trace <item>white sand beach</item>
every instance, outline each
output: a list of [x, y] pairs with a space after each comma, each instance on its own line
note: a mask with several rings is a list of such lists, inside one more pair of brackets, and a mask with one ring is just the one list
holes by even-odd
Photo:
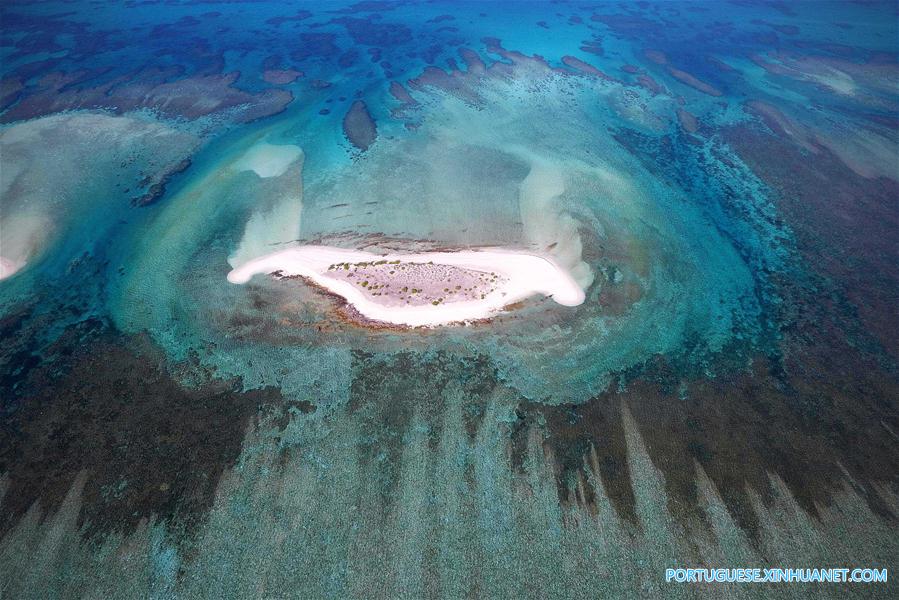
[[[238, 284], [246, 283], [255, 275], [279, 272], [283, 276], [300, 276], [342, 297], [366, 318], [390, 324], [413, 327], [455, 324], [489, 318], [509, 305], [536, 294], [542, 294], [565, 306], [578, 306], [585, 300], [584, 292], [572, 276], [549, 257], [523, 251], [495, 248], [485, 248], [456, 251], [380, 255], [362, 251], [323, 246], [304, 245], [291, 247], [250, 261], [232, 270], [228, 275], [228, 281]], [[493, 287], [471, 298], [446, 301], [442, 298], [426, 303], [398, 303], [409, 286], [391, 291], [389, 285], [382, 285], [379, 292], [372, 292], [365, 282], [353, 282], [333, 276], [335, 265], [346, 265], [347, 270], [356, 265], [371, 265], [375, 263], [395, 265], [397, 270], [406, 265], [415, 265], [422, 288], [452, 290], [456, 287], [451, 267], [462, 273], [480, 272], [494, 282]], [[423, 266], [432, 266], [430, 270], [421, 271]]]

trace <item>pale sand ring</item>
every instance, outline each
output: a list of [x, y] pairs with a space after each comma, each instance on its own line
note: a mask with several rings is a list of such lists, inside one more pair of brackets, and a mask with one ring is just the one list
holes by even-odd
[[508, 249], [484, 248], [456, 251], [380, 255], [362, 251], [323, 246], [308, 245], [292, 247], [249, 261], [228, 273], [228, 281], [238, 284], [247, 283], [254, 275], [277, 273], [283, 276], [299, 276], [343, 298], [362, 316], [373, 321], [411, 327], [449, 325], [488, 319], [510, 305], [536, 294], [542, 294], [565, 306], [578, 306], [585, 300], [584, 292], [572, 276], [549, 257], [528, 252]]

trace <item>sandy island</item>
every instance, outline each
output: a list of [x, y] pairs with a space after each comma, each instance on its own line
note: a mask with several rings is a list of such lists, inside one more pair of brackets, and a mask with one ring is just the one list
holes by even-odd
[[362, 251], [323, 246], [295, 246], [249, 261], [228, 273], [228, 281], [238, 284], [247, 283], [255, 274], [275, 274], [282, 277], [299, 276], [343, 298], [361, 315], [370, 320], [410, 327], [458, 324], [489, 318], [509, 305], [539, 293], [564, 306], [576, 306], [584, 302], [584, 292], [570, 274], [549, 257], [526, 252], [495, 248], [437, 252], [380, 255]]

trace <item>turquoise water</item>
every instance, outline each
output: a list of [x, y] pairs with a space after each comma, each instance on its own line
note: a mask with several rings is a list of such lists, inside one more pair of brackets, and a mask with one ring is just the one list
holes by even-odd
[[[215, 143], [200, 156], [192, 176], [151, 219], [135, 228], [110, 271], [125, 267], [125, 273], [113, 280], [108, 299], [115, 324], [125, 331], [149, 331], [175, 358], [183, 358], [190, 348], [233, 343], [237, 362], [221, 351], [208, 360], [223, 372], [241, 377], [247, 386], [261, 385], [263, 380], [249, 365], [267, 364], [276, 369], [301, 361], [292, 348], [284, 349], [284, 365], [271, 366], [268, 344], [238, 343], [208, 319], [217, 313], [228, 313], [245, 292], [225, 282], [229, 257], [254, 206], [274, 202], [265, 195], [283, 192], [250, 172], [230, 174], [228, 165], [259, 141], [296, 144], [304, 149], [300, 230], [286, 239], [265, 240], [266, 245], [346, 232], [383, 233], [398, 238], [431, 240], [439, 246], [482, 245], [529, 246], [520, 219], [519, 186], [529, 170], [529, 155], [554, 164], [566, 182], [566, 192], [538, 214], [536, 228], [557, 228], [556, 222], [567, 217], [596, 228], [581, 245], [591, 244], [598, 255], [588, 267], [595, 282], [589, 289], [593, 301], [574, 312], [543, 306], [537, 323], [514, 323], [487, 331], [447, 331], [436, 334], [440, 344], [463, 344], [472, 352], [504, 357], [499, 366], [529, 398], [581, 402], [604, 387], [607, 375], [640, 363], [652, 355], [676, 350], [687, 336], [698, 336], [711, 352], [723, 348], [740, 322], [742, 336], [751, 336], [759, 308], [752, 295], [756, 284], [741, 257], [715, 229], [715, 216], [734, 229], [723, 214], [708, 216], [691, 204], [684, 190], [667, 186], [614, 146], [601, 121], [615, 119], [606, 111], [584, 116], [578, 102], [556, 103], [557, 89], [531, 93], [523, 100], [514, 99], [514, 86], [497, 85], [492, 107], [476, 110], [449, 98], [432, 99], [437, 117], [423, 119], [415, 133], [371, 149], [362, 161], [315, 151], [326, 142], [313, 131], [291, 136], [304, 114], [291, 112], [256, 132]], [[607, 316], [596, 304], [603, 287], [627, 282], [640, 289], [641, 297], [620, 315]], [[530, 378], [535, 360], [566, 365], [563, 381]], [[623, 247], [621, 257], [601, 256], [604, 239]], [[531, 127], [539, 115], [554, 114], [545, 129]], [[402, 336], [394, 342], [415, 347], [415, 336]], [[609, 268], [617, 269], [619, 283], [606, 281]], [[583, 118], [592, 119], [598, 127], [584, 129]], [[190, 290], [202, 278], [202, 289]], [[298, 177], [291, 170], [280, 177]], [[548, 330], [545, 319], [557, 321]]]

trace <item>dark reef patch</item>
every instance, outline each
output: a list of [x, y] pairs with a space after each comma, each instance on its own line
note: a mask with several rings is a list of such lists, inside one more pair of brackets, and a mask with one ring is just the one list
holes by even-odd
[[[671, 513], [685, 521], [703, 519], [697, 508], [695, 463], [700, 464], [719, 490], [731, 514], [750, 535], [758, 528], [749, 493], [754, 492], [764, 500], [771, 499], [769, 472], [782, 478], [805, 511], [815, 516], [819, 506], [827, 506], [833, 493], [841, 488], [846, 469], [873, 510], [889, 519], [897, 517], [877, 493], [874, 483], [896, 484], [896, 465], [899, 459], [894, 440], [884, 423], [895, 431], [899, 422], [888, 398], [897, 398], [899, 384], [883, 375], [872, 362], [857, 358], [850, 367], [844, 359], [845, 346], [834, 357], [800, 346], [790, 347], [791, 357], [784, 368], [758, 357], [749, 371], [728, 370], [713, 379], [685, 381], [676, 368], [659, 358], [628, 383], [623, 391], [609, 391], [583, 405], [550, 407], [525, 404], [525, 414], [542, 415], [547, 427], [547, 441], [558, 461], [560, 498], [571, 498], [578, 478], [584, 475], [591, 449], [595, 449], [603, 483], [620, 515], [633, 520], [632, 494], [626, 469], [619, 410], [622, 403], [630, 409], [653, 463], [664, 475]], [[820, 388], [820, 380], [832, 377], [825, 389]]]
[[[22, 360], [4, 361], [1, 395], [4, 399], [0, 470], [10, 478], [0, 522], [0, 532], [6, 533], [35, 501], [45, 510], [55, 510], [80, 472], [86, 473], [81, 520], [91, 533], [129, 530], [143, 517], [154, 515], [192, 530], [210, 506], [221, 473], [232, 465], [240, 453], [246, 428], [262, 411], [281, 411], [285, 403], [278, 390], [271, 388], [242, 392], [239, 381], [218, 381], [194, 359], [184, 364], [167, 365], [162, 353], [145, 338], [120, 335], [95, 319], [68, 327], [59, 339], [41, 352], [41, 356], [14, 390], [8, 373]], [[25, 326], [22, 318], [4, 321], [4, 332]], [[188, 374], [197, 384], [187, 388], [176, 381], [179, 375]], [[297, 406], [304, 411], [313, 410], [309, 404]]]
[[667, 89], [646, 73], [637, 75], [636, 80], [637, 84], [647, 90], [653, 95], [668, 93]]
[[[549, 408], [538, 404], [522, 403], [517, 412], [518, 421], [512, 432], [513, 464], [521, 468], [526, 447], [528, 431], [542, 422], [547, 434], [545, 443], [551, 449], [555, 462], [555, 473], [560, 502], [583, 502], [590, 507], [595, 501], [591, 487], [577, 485], [590, 473], [599, 478], [615, 510], [621, 518], [633, 524], [639, 523], [635, 510], [634, 496], [621, 417], [620, 401], [604, 402], [591, 402], [583, 406], [566, 405]], [[587, 493], [584, 498], [576, 499], [576, 491], [579, 487]]]
[[472, 50], [465, 48], [460, 48], [458, 52], [463, 60], [469, 73], [476, 75], [479, 75], [484, 73], [486, 69], [485, 64], [479, 55]]
[[665, 25], [649, 18], [636, 14], [593, 14], [590, 19], [594, 22], [601, 22], [612, 30], [620, 37], [633, 40], [638, 39], [644, 40], [665, 36]]
[[429, 23], [438, 23], [446, 21], [455, 21], [455, 16], [447, 14], [443, 14], [426, 21]]
[[21, 79], [17, 77], [4, 77], [0, 83], [0, 111], [4, 110], [15, 102], [19, 97], [20, 93], [24, 88], [24, 86]]
[[295, 14], [287, 16], [277, 16], [267, 19], [265, 23], [278, 27], [286, 22], [297, 22], [305, 20], [311, 17], [312, 13], [306, 10], [298, 10]]
[[374, 142], [377, 137], [377, 131], [375, 121], [371, 116], [364, 101], [360, 100], [355, 100], [343, 119], [343, 129], [347, 138], [354, 146], [363, 151], [367, 150]]
[[778, 32], [788, 35], [797, 35], [800, 31], [798, 26], [787, 24], [779, 24], [773, 23], [760, 19], [753, 19], [750, 23], [768, 27]]
[[424, 61], [429, 64], [433, 64], [444, 48], [439, 44], [432, 44], [420, 52], [419, 54]]
[[[899, 360], [899, 339], [895, 335], [899, 302], [899, 212], [896, 201], [899, 196], [899, 181], [885, 178], [870, 179], [859, 176], [825, 148], [817, 146], [818, 153], [811, 157], [789, 137], [775, 136], [748, 126], [738, 126], [724, 131], [725, 139], [760, 178], [778, 192], [778, 207], [793, 230], [798, 248], [808, 266], [825, 278], [829, 289], [821, 289], [807, 303], [831, 306], [853, 346], [876, 353], [882, 348], [889, 356], [891, 365]], [[872, 346], [871, 339], [876, 339], [878, 343]]]
[[300, 43], [300, 47], [290, 53], [291, 58], [297, 61], [303, 61], [312, 58], [320, 58], [329, 59], [338, 56], [342, 50], [335, 44], [336, 34], [330, 33], [312, 33], [304, 32], [299, 37]]
[[268, 69], [263, 72], [262, 79], [268, 83], [276, 85], [284, 85], [292, 83], [297, 79], [303, 76], [303, 72], [292, 69]]
[[[167, 186], [173, 177], [185, 171], [191, 166], [192, 162], [190, 158], [185, 158], [168, 169], [162, 170], [156, 175], [158, 181], [149, 185], [146, 192], [142, 196], [136, 197], [132, 200], [132, 204], [139, 207], [148, 206], [156, 202], [164, 196]], [[142, 187], [147, 185], [149, 179], [141, 183]]]
[[668, 71], [670, 75], [679, 81], [705, 94], [716, 97], [721, 97], [724, 93], [711, 85], [699, 79], [687, 71], [668, 65]]
[[415, 105], [417, 102], [400, 82], [393, 81], [390, 85], [389, 90], [390, 94], [398, 101], [405, 105]]
[[600, 39], [598, 38], [593, 38], [595, 39], [585, 42], [579, 47], [581, 51], [598, 56], [604, 56], [605, 53]]
[[335, 13], [351, 14], [372, 12], [376, 13], [389, 11], [394, 9], [402, 3], [390, 0], [363, 0], [348, 7], [334, 11]]
[[707, 62], [711, 65], [717, 70], [722, 73], [733, 73], [737, 72], [737, 69], [722, 61], [712, 56], [707, 56], [706, 58]]
[[691, 113], [681, 108], [677, 108], [677, 114], [678, 122], [685, 132], [690, 133], [695, 133], [699, 128], [699, 124], [697, 118]]
[[338, 66], [342, 68], [342, 69], [346, 69], [354, 65], [358, 61], [359, 57], [358, 51], [354, 49], [351, 49], [340, 55], [338, 59]]
[[249, 122], [262, 117], [280, 113], [294, 98], [288, 90], [267, 89], [255, 94], [239, 90], [234, 84], [240, 76], [240, 72], [192, 76], [170, 81], [173, 71], [150, 68], [91, 87], [74, 87], [72, 77], [55, 77], [46, 79], [18, 91], [19, 99], [0, 115], [0, 121], [5, 123], [32, 118], [72, 109], [107, 109], [119, 114], [140, 109], [156, 110], [164, 116], [194, 119], [213, 114], [232, 110], [231, 118], [238, 122]]
[[572, 56], [563, 56], [561, 60], [563, 64], [582, 73], [610, 81], [617, 81], [617, 80], [592, 65]]
[[405, 437], [416, 423], [426, 428], [430, 445], [436, 448], [450, 403], [459, 403], [466, 432], [473, 438], [481, 424], [485, 409], [493, 394], [509, 394], [509, 390], [500, 385], [492, 361], [486, 356], [462, 357], [441, 352], [418, 357], [410, 353], [382, 354], [353, 351], [353, 379], [350, 391], [349, 411], [361, 429], [359, 452], [364, 463], [378, 462], [381, 475], [378, 485], [386, 503], [392, 502], [392, 490], [397, 485]]
[[392, 47], [406, 43], [412, 40], [412, 32], [406, 25], [395, 23], [386, 23], [370, 18], [362, 18], [342, 17], [332, 21], [343, 25], [355, 43], [361, 45], [381, 47]]

